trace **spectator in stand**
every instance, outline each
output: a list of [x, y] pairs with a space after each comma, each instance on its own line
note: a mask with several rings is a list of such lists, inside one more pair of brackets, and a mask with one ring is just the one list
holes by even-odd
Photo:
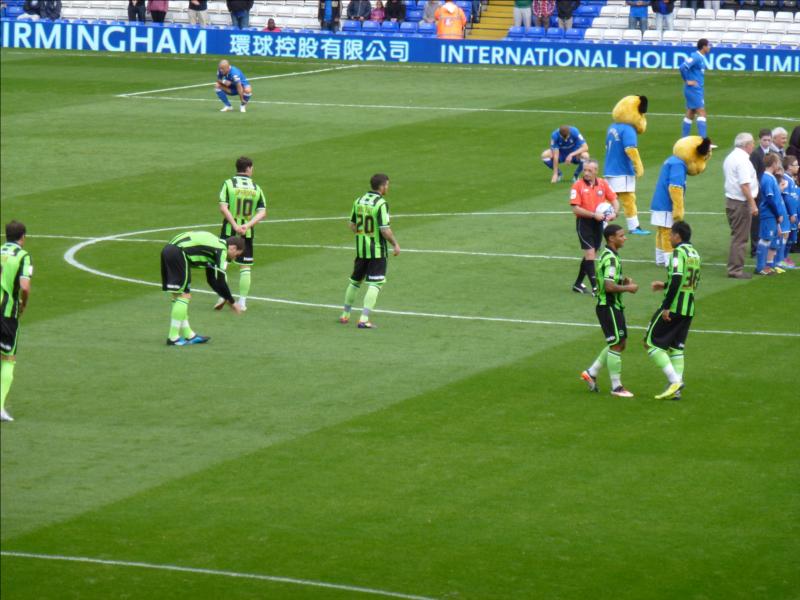
[[562, 30], [567, 30], [572, 28], [573, 18], [573, 13], [580, 5], [580, 0], [557, 0], [556, 6], [559, 26]]
[[747, 242], [751, 227], [752, 218], [758, 215], [758, 209], [755, 199], [759, 190], [759, 182], [756, 171], [749, 157], [754, 147], [754, 140], [750, 133], [743, 132], [736, 136], [734, 149], [726, 158], [723, 164], [723, 169], [725, 180], [724, 187], [726, 199], [726, 213], [731, 232], [731, 237], [727, 267], [727, 276], [736, 279], [751, 279], [752, 275], [744, 272], [744, 265]]
[[626, 0], [626, 4], [630, 7], [628, 29], [639, 29], [643, 34], [648, 28], [648, 6], [649, 2], [646, 0]]
[[688, 0], [686, 4], [687, 7], [690, 8], [695, 11], [699, 8], [703, 8], [704, 6], [704, 1], [702, 0]]
[[372, 10], [370, 16], [371, 21], [379, 22], [383, 22], [385, 17], [385, 11], [384, 6], [382, 0], [376, 0], [375, 6]]
[[[759, 144], [750, 154], [750, 160], [756, 172], [757, 180], [760, 182], [765, 170], [764, 163], [764, 159], [769, 150], [772, 139], [772, 133], [770, 129], [766, 128], [762, 128], [759, 132]], [[760, 223], [758, 213], [752, 217], [750, 235], [751, 240], [750, 247], [750, 256], [755, 257], [757, 249], [757, 245], [759, 237]], [[760, 204], [761, 199], [760, 194], [756, 196], [756, 205]]]
[[454, 0], [447, 0], [444, 5], [437, 9], [435, 16], [437, 24], [437, 36], [441, 39], [463, 39], [465, 26], [467, 21], [465, 14], [461, 8], [456, 5]]
[[515, 27], [523, 27], [528, 28], [531, 26], [532, 8], [531, 10], [532, 0], [514, 0], [513, 15], [513, 23]]
[[128, 14], [128, 20], [134, 22], [138, 21], [143, 23], [145, 22], [146, 8], [145, 0], [128, 0], [128, 4], [127, 8]]
[[786, 155], [786, 145], [788, 136], [788, 132], [782, 127], [775, 127], [771, 133], [772, 139], [768, 153], [778, 154], [782, 160]]
[[227, 0], [227, 7], [231, 15], [232, 26], [239, 29], [246, 29], [249, 25], [249, 13], [253, 6], [254, 0]]
[[369, 20], [372, 8], [371, 5], [370, 0], [350, 0], [346, 13], [348, 20], [355, 20], [361, 22]]
[[800, 126], [796, 126], [793, 130], [789, 142], [789, 146], [786, 152], [786, 156], [794, 156], [800, 159]]
[[266, 32], [275, 33], [281, 32], [281, 28], [277, 27], [274, 18], [269, 18], [267, 24], [267, 25], [262, 31]]
[[40, 0], [25, 0], [23, 7], [23, 13], [17, 18], [20, 20], [39, 20], [41, 16], [40, 13]]
[[163, 24], [169, 8], [169, 0], [148, 0], [147, 11], [150, 12], [153, 23], [159, 23]]
[[471, 23], [479, 23], [482, 10], [482, 0], [472, 0], [471, 5], [472, 10], [471, 13]]
[[206, 27], [209, 23], [209, 20], [207, 10], [207, 0], [190, 0], [188, 8], [188, 19], [190, 24], [198, 24]]
[[406, 12], [405, 4], [400, 0], [387, 0], [385, 7], [385, 19], [394, 22], [401, 22], [405, 20]]
[[713, 11], [715, 15], [720, 10], [721, 4], [721, 0], [710, 0], [709, 4], [709, 8]]
[[336, 32], [339, 28], [341, 13], [341, 0], [319, 0], [318, 7], [318, 18], [321, 30], [326, 31]]
[[532, 7], [533, 18], [535, 26], [538, 27], [548, 28], [550, 23], [550, 18], [555, 9], [555, 0], [533, 0]]
[[427, 1], [424, 7], [423, 18], [424, 23], [434, 23], [437, 21], [435, 16], [436, 12], [440, 6], [439, 0], [427, 0]]
[[651, 0], [650, 6], [655, 15], [655, 28], [659, 33], [659, 37], [663, 37], [663, 31], [670, 31], [674, 29], [674, 0]]

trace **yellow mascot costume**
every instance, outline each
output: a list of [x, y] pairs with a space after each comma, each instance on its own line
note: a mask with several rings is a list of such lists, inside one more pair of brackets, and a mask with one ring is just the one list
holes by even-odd
[[713, 146], [710, 139], [697, 136], [688, 136], [678, 140], [673, 147], [673, 155], [663, 163], [651, 205], [651, 223], [657, 227], [656, 238], [656, 265], [668, 266], [673, 247], [670, 241], [670, 228], [674, 222], [684, 220], [685, 204], [685, 193], [687, 176], [694, 176], [703, 172], [712, 153]]
[[627, 228], [631, 234], [645, 235], [651, 233], [641, 228], [639, 223], [635, 192], [636, 178], [643, 176], [644, 168], [638, 150], [638, 134], [643, 134], [647, 126], [646, 115], [648, 104], [647, 97], [633, 95], [624, 97], [617, 103], [612, 112], [613, 124], [607, 129], [605, 167], [604, 176], [612, 189], [616, 192], [624, 210]]

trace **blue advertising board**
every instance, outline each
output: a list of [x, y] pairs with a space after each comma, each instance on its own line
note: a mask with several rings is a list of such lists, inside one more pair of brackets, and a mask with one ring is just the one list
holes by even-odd
[[[353, 35], [292, 32], [276, 33], [209, 28], [165, 27], [121, 24], [19, 21], [3, 19], [2, 24], [2, 47], [121, 52], [140, 52], [199, 55], [203, 54], [387, 62], [412, 62], [475, 65], [657, 69], [676, 69], [694, 49], [687, 46], [654, 46], [650, 45], [528, 42], [464, 40], [440, 40], [436, 38], [380, 37]], [[800, 49], [750, 48], [715, 48], [708, 58], [713, 69], [723, 71], [777, 72], [800, 73]]]

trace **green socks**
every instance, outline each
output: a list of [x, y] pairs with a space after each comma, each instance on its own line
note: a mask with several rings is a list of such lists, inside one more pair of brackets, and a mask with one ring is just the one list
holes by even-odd
[[[681, 381], [681, 379], [673, 365], [667, 352], [662, 349], [653, 346], [648, 352], [650, 357], [659, 368], [661, 368], [667, 377], [670, 383], [677, 383]], [[681, 370], [682, 368], [682, 354], [681, 356]]]
[[169, 340], [175, 340], [179, 338], [182, 330], [191, 332], [188, 322], [188, 299], [179, 297], [174, 300], [173, 299], [169, 335]]
[[364, 305], [360, 320], [362, 322], [368, 321], [370, 311], [374, 309], [380, 289], [378, 286], [369, 284], [364, 299]]
[[244, 268], [244, 267], [240, 269], [239, 287], [239, 291], [240, 299], [243, 303], [246, 298], [249, 294], [250, 289], [251, 285], [251, 267]]
[[4, 410], [6, 398], [13, 380], [13, 373], [15, 366], [15, 361], [3, 360], [0, 363], [0, 410]]
[[595, 360], [593, 364], [589, 367], [588, 372], [592, 377], [596, 377], [602, 367], [606, 365], [609, 349], [607, 345], [603, 349]]
[[670, 360], [675, 371], [679, 378], [683, 381], [684, 363], [684, 355], [683, 351], [674, 349], [670, 349], [669, 354]]
[[622, 363], [621, 354], [609, 349], [607, 353], [607, 364], [611, 380], [612, 388], [616, 388], [621, 386], [621, 379]]
[[352, 306], [355, 300], [357, 294], [360, 288], [360, 284], [354, 283], [351, 281], [348, 286], [346, 291], [343, 310], [343, 317], [349, 316]]

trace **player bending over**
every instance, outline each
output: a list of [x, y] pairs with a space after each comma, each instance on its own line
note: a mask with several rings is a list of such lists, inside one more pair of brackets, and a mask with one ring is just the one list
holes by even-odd
[[239, 96], [241, 103], [240, 108], [240, 112], [246, 112], [246, 106], [250, 100], [252, 95], [252, 88], [243, 72], [236, 67], [231, 65], [227, 60], [221, 60], [218, 66], [217, 79], [215, 86], [216, 94], [224, 105], [220, 112], [226, 112], [234, 110], [227, 96]]

